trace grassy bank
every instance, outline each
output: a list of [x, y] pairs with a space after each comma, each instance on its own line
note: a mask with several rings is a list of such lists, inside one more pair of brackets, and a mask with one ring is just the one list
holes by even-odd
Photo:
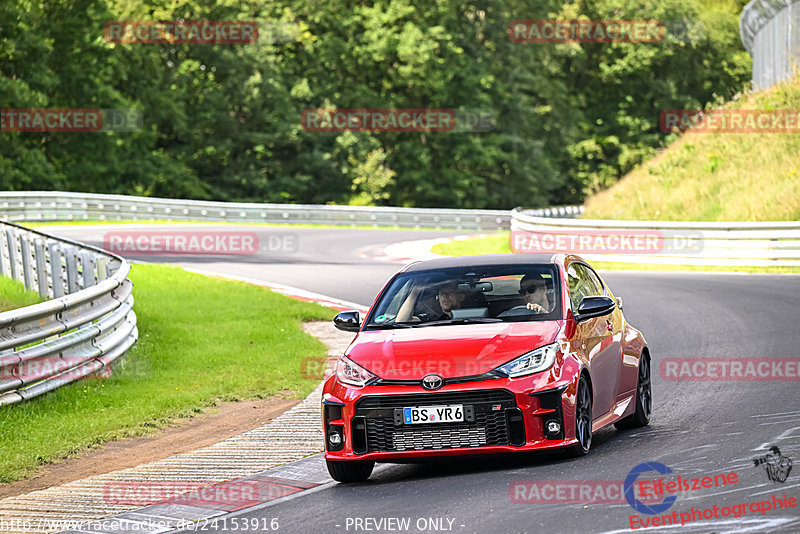
[[[800, 220], [800, 135], [788, 133], [691, 133], [675, 137], [668, 148], [630, 173], [611, 188], [587, 199], [583, 219], [691, 221], [771, 221]], [[800, 110], [800, 76], [769, 90], [751, 94], [722, 106], [726, 109]], [[431, 251], [445, 255], [467, 255], [510, 252], [508, 231], [487, 236], [437, 245]], [[733, 267], [693, 265], [659, 265], [607, 262], [593, 262], [598, 268], [609, 269], [760, 272], [773, 273], [800, 273], [799, 267]]]
[[110, 378], [84, 380], [30, 401], [0, 409], [0, 482], [10, 482], [33, 474], [40, 465], [59, 460], [106, 441], [146, 434], [167, 425], [176, 418], [189, 417], [218, 402], [278, 395], [295, 398], [305, 397], [319, 381], [301, 377], [301, 360], [308, 356], [322, 357], [327, 353], [324, 345], [301, 330], [301, 322], [332, 318], [331, 309], [282, 296], [263, 288], [233, 281], [214, 279], [169, 266], [136, 264], [132, 271], [140, 340], [123, 361], [114, 366]]
[[[662, 153], [631, 172], [611, 188], [588, 199], [583, 219], [618, 219], [684, 221], [769, 221], [800, 220], [800, 136], [796, 133], [694, 133], [680, 136]], [[748, 95], [725, 105], [724, 109], [793, 110], [800, 110], [800, 77], [795, 77], [791, 82], [779, 85], [772, 89]]]

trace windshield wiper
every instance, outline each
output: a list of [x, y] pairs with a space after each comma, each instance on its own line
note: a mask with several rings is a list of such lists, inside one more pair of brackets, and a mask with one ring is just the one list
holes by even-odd
[[414, 325], [402, 323], [371, 323], [367, 325], [367, 328], [372, 329], [379, 329], [410, 328], [414, 328]]
[[457, 324], [475, 324], [490, 323], [503, 322], [503, 320], [498, 318], [477, 317], [475, 318], [470, 318], [448, 319], [429, 322], [420, 324], [427, 326], [433, 326]]

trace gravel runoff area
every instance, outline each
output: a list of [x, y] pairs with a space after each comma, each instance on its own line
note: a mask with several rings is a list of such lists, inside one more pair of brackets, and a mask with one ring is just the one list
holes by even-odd
[[[303, 491], [330, 481], [321, 453], [323, 441], [320, 409], [321, 383], [305, 400], [265, 425], [206, 447], [135, 467], [112, 472], [25, 494], [0, 500], [0, 532], [19, 533], [70, 531], [75, 532], [113, 532], [132, 531], [156, 533], [168, 531], [192, 521], [200, 521]], [[337, 331], [329, 321], [304, 324], [304, 330], [327, 344], [329, 357], [339, 357], [352, 339], [354, 334]]]

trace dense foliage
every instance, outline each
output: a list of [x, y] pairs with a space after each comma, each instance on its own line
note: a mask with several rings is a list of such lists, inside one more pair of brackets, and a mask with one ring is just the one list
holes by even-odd
[[[743, 0], [604, 0], [563, 3], [552, 0], [390, 0], [359, 3], [347, 0], [221, 0], [20, 0], [0, 3], [0, 108], [134, 108], [142, 111], [144, 127], [136, 132], [70, 133], [0, 132], [0, 186], [5, 190], [49, 189], [206, 199], [485, 208], [531, 207], [578, 202], [589, 192], [610, 185], [660, 146], [666, 135], [657, 128], [660, 109], [697, 107], [742, 91], [750, 75], [750, 59], [739, 40], [738, 19]], [[314, 133], [300, 127], [302, 110], [327, 106], [343, 108], [448, 108], [488, 110], [497, 118], [492, 132], [435, 133], [427, 132]], [[511, 41], [507, 28], [513, 19], [659, 19], [669, 30], [659, 43], [565, 44], [525, 44]], [[172, 20], [257, 20], [262, 31], [257, 44], [111, 44], [103, 38], [103, 24], [111, 20]]]

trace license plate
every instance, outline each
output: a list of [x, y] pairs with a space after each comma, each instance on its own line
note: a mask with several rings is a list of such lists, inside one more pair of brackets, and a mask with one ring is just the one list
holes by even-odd
[[456, 422], [464, 422], [464, 412], [463, 405], [434, 405], [432, 406], [408, 407], [403, 408], [404, 422], [406, 424], [443, 423]]

